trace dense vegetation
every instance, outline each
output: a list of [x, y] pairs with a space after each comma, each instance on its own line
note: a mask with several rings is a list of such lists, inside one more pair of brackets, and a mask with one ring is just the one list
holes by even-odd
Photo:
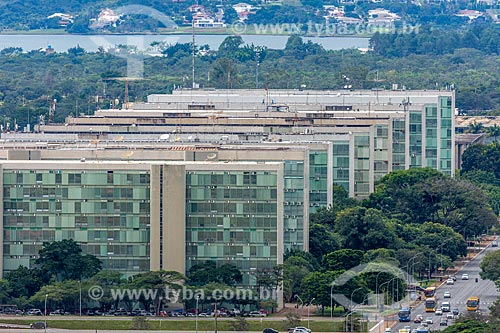
[[[382, 52], [378, 46], [373, 53], [363, 54], [356, 50], [326, 51], [318, 44], [303, 41], [299, 36], [290, 36], [285, 49], [277, 50], [244, 44], [240, 36], [228, 37], [218, 50], [201, 53], [196, 58], [196, 80], [201, 87], [234, 88], [255, 88], [256, 65], [259, 60], [259, 87], [297, 89], [304, 86], [310, 89], [341, 89], [347, 77], [353, 89], [391, 88], [393, 82], [412, 89], [432, 89], [455, 85], [458, 107], [466, 111], [479, 109], [488, 110], [500, 108], [499, 55], [482, 50], [484, 33], [479, 38], [478, 48], [453, 48], [443, 54], [420, 54], [411, 48], [398, 55], [391, 54], [390, 48]], [[24, 53], [19, 48], [10, 48], [0, 51], [0, 120], [3, 125], [17, 123], [21, 129], [28, 123], [35, 124], [41, 115], [47, 116], [51, 99], [57, 99], [56, 122], [63, 122], [66, 115], [92, 114], [97, 108], [108, 107], [114, 99], [124, 100], [124, 83], [115, 79], [126, 75], [126, 60], [111, 53], [98, 52], [90, 53], [76, 46], [65, 53], [46, 54], [36, 51]], [[189, 44], [159, 45], [166, 57], [145, 57], [145, 80], [130, 83], [129, 92], [131, 101], [143, 101], [149, 93], [169, 93], [174, 87], [191, 86], [191, 48]], [[376, 35], [371, 44], [390, 43], [384, 40], [397, 37], [383, 37]], [[431, 31], [423, 32], [417, 36], [420, 40], [433, 39]], [[127, 51], [123, 47], [118, 51]], [[227, 80], [229, 71], [231, 79]], [[471, 26], [471, 31], [477, 31]]]

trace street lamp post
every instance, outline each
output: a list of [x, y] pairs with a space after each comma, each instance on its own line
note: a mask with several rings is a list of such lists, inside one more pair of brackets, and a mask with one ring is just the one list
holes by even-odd
[[[395, 277], [390, 280], [385, 282], [380, 285], [380, 288], [381, 290], [382, 286], [386, 284], [389, 285], [389, 283], [393, 282], [394, 280], [398, 278], [399, 277]], [[383, 299], [384, 301], [385, 304], [385, 295]]]
[[44, 310], [44, 311], [45, 320], [44, 327], [46, 333], [47, 324], [47, 320], [46, 315], [47, 317], [47, 304], [48, 294], [45, 295]]
[[330, 290], [330, 299], [331, 315], [330, 313], [331, 317], [331, 320], [333, 320], [333, 290], [334, 284], [332, 283]]
[[79, 315], [81, 318], [82, 314], [82, 291], [81, 280], [79, 280]]
[[198, 305], [200, 297], [200, 295], [197, 295], [196, 300], [196, 306], [195, 315], [196, 313], [195, 321], [196, 329], [196, 333], [198, 333], [198, 311], [199, 313], [198, 309], [199, 309]]
[[351, 294], [350, 301], [350, 309], [352, 312], [353, 304], [352, 306], [353, 302], [353, 297], [354, 293], [358, 290], [364, 289], [364, 287], [361, 287], [357, 288], [354, 290], [353, 291]]
[[378, 278], [381, 273], [383, 273], [383, 271], [380, 271], [376, 276], [376, 288], [375, 292], [376, 296], [376, 305], [378, 311], [379, 305], [378, 288]]
[[295, 296], [301, 303], [301, 318], [303, 315], [303, 305], [304, 303], [302, 299], [297, 295]]
[[309, 302], [307, 310], [307, 314], [308, 328], [309, 330], [310, 320], [310, 306], [315, 299], [316, 298], [312, 298]]

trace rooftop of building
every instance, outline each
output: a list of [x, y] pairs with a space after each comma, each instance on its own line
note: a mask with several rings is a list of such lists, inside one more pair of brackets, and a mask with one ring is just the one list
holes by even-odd
[[495, 125], [500, 126], [500, 117], [492, 116], [456, 116], [455, 118], [457, 127], [469, 127], [469, 125], [476, 124], [481, 124], [486, 127], [494, 126]]

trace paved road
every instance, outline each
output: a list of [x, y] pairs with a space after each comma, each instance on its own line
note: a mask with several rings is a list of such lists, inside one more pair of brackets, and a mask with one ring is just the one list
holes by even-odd
[[[461, 313], [466, 311], [466, 302], [469, 297], [473, 295], [480, 297], [480, 308], [483, 313], [488, 311], [488, 307], [495, 301], [500, 298], [500, 292], [498, 292], [493, 282], [488, 280], [482, 280], [479, 276], [480, 269], [479, 265], [486, 253], [496, 250], [500, 248], [492, 248], [490, 244], [488, 247], [467, 264], [456, 274], [457, 280], [454, 285], [446, 285], [445, 283], [437, 289], [438, 308], [443, 301], [449, 301], [451, 305], [451, 309], [458, 308]], [[413, 320], [417, 314], [422, 314], [424, 318], [432, 316], [434, 323], [428, 327], [433, 330], [439, 330], [447, 327], [438, 325], [441, 317], [432, 313], [425, 313], [423, 302], [412, 310], [412, 323], [397, 323], [391, 331], [395, 332], [407, 325], [416, 328], [420, 324], [414, 324]], [[451, 299], [444, 299], [443, 295], [448, 290], [451, 294]], [[462, 274], [469, 274], [469, 280], [461, 280]], [[478, 278], [478, 283], [475, 282], [475, 278]], [[449, 324], [454, 323], [450, 319]]]

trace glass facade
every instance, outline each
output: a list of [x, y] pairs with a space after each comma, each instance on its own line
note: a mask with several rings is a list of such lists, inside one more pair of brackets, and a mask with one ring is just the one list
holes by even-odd
[[304, 161], [285, 161], [284, 166], [284, 246], [285, 250], [294, 249], [303, 250], [304, 242], [304, 166]]
[[452, 174], [453, 163], [452, 158], [452, 149], [454, 149], [452, 144], [453, 126], [453, 118], [452, 101], [450, 97], [439, 97], [441, 129], [440, 127], [440, 161], [439, 170], [444, 173], [450, 175]]
[[309, 171], [310, 179], [309, 185], [310, 189], [309, 198], [310, 213], [315, 212], [317, 208], [329, 206], [327, 200], [328, 185], [327, 173], [328, 167], [328, 152], [325, 150], [310, 150], [309, 164], [310, 172]]
[[406, 155], [405, 151], [406, 143], [406, 122], [404, 118], [393, 118], [392, 121], [392, 171], [401, 170], [405, 170], [406, 160]]
[[425, 166], [437, 169], [438, 147], [438, 116], [437, 109], [436, 105], [426, 105], [425, 110], [425, 162]]
[[374, 152], [374, 168], [373, 166], [374, 174], [374, 181], [376, 181], [388, 173], [388, 168], [389, 163], [388, 158], [388, 125], [375, 125]]
[[418, 167], [422, 167], [422, 113], [419, 111], [410, 111], [409, 118], [409, 138], [410, 160], [410, 168]]
[[228, 263], [234, 265], [243, 272], [243, 285], [256, 285], [256, 276], [252, 273], [261, 270], [270, 269], [277, 264], [277, 172], [265, 171], [187, 171], [186, 178], [186, 271], [196, 264], [202, 263], [208, 260], [221, 264]]
[[333, 141], [333, 174], [334, 184], [337, 185], [343, 186], [345, 190], [349, 193], [349, 180], [350, 154], [349, 141], [345, 140], [340, 141]]
[[354, 189], [355, 195], [368, 195], [370, 191], [370, 133], [356, 133], [354, 137]]
[[129, 275], [149, 270], [150, 211], [149, 202], [149, 174], [143, 171], [91, 170], [3, 170], [4, 271], [14, 270], [20, 265], [31, 267], [38, 254], [43, 242], [59, 241], [65, 239], [73, 239], [81, 244], [84, 252], [98, 257], [103, 262], [103, 269], [118, 270], [124, 274]]

